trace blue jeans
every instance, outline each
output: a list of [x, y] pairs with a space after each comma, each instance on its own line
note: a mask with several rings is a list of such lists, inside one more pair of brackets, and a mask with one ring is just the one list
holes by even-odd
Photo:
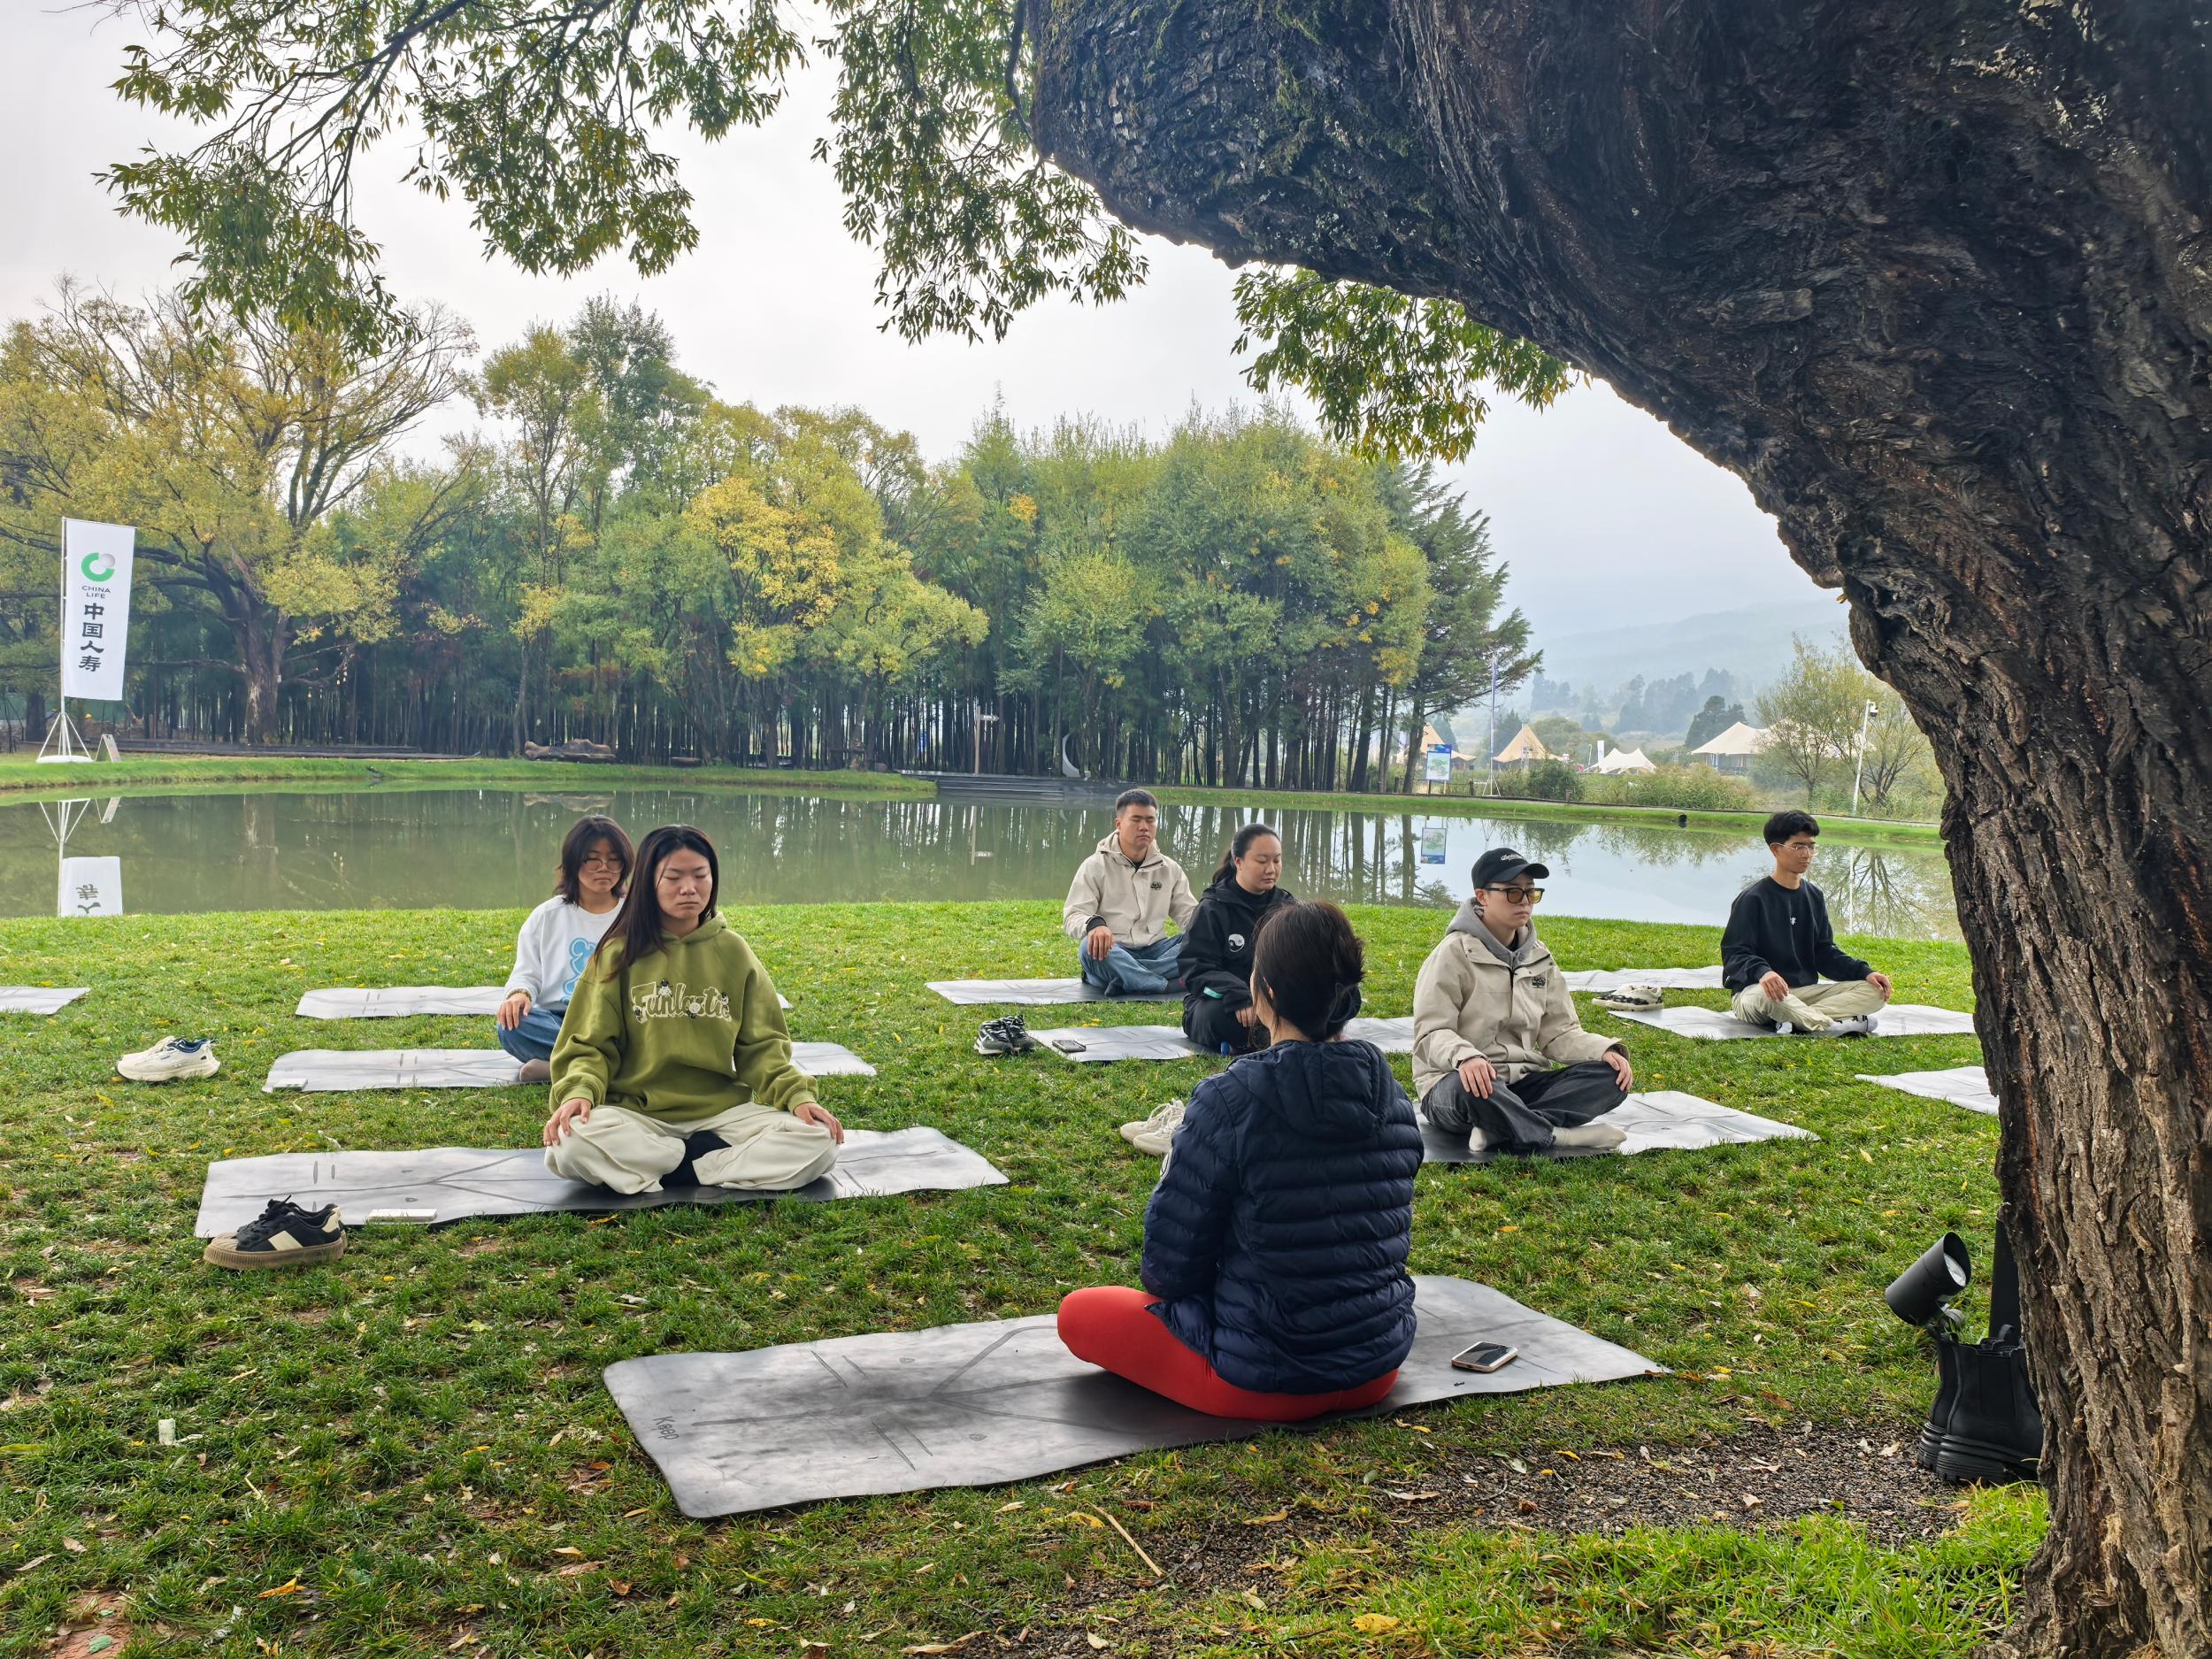
[[1166, 936], [1148, 945], [1129, 946], [1117, 941], [1103, 961], [1092, 959], [1087, 948], [1079, 941], [1079, 958], [1081, 978], [1087, 983], [1110, 993], [1156, 995], [1179, 976], [1183, 935]]
[[526, 1062], [534, 1060], [549, 1062], [561, 1029], [565, 1011], [565, 1008], [548, 1009], [534, 1006], [513, 1031], [501, 1027], [495, 1022], [495, 1035], [500, 1048], [518, 1060]]

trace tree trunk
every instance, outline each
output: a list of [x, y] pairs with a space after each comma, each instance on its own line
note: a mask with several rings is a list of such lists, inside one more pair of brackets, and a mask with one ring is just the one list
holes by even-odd
[[1426, 726], [1424, 699], [1416, 692], [1410, 703], [1406, 729], [1406, 756], [1402, 781], [1402, 792], [1410, 797], [1417, 770], [1425, 766], [1425, 752], [1420, 741]]
[[284, 664], [290, 641], [290, 622], [281, 612], [257, 601], [242, 589], [234, 589], [223, 597], [226, 620], [238, 654], [237, 675], [243, 703], [242, 740], [250, 745], [269, 743], [275, 737]]
[[2001, 1125], [2004, 1214], [2020, 1251], [2032, 1367], [2049, 1425], [2050, 1528], [2001, 1650], [2026, 1655], [2212, 1652], [2212, 35], [2187, 4], [2078, 6], [1967, 0], [1932, 9], [1903, 0], [1632, 0], [1621, 6], [1466, 5], [1420, 0], [1295, 8], [1031, 0], [1039, 142], [1129, 223], [1219, 251], [1449, 299], [1601, 378], [1747, 482], [1804, 569], [1850, 600], [1854, 644], [1932, 740], [1949, 792], [1945, 825]]

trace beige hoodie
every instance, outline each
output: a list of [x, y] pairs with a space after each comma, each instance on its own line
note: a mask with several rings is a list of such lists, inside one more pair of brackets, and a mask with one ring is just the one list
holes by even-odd
[[1427, 957], [1417, 977], [1414, 1005], [1414, 1067], [1417, 1099], [1474, 1054], [1486, 1056], [1506, 1083], [1551, 1067], [1595, 1060], [1624, 1045], [1583, 1030], [1562, 972], [1532, 925], [1525, 928], [1515, 948], [1499, 946], [1471, 902], [1463, 905], [1444, 937]]
[[1075, 873], [1064, 909], [1064, 932], [1079, 941], [1088, 933], [1093, 917], [1102, 918], [1118, 944], [1150, 945], [1165, 936], [1165, 922], [1171, 917], [1179, 928], [1187, 928], [1197, 905], [1183, 868], [1153, 846], [1141, 864], [1133, 864], [1121, 850], [1116, 834], [1110, 833]]

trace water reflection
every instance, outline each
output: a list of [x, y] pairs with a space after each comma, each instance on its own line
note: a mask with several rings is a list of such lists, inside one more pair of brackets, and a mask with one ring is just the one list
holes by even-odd
[[[606, 811], [634, 831], [679, 819], [704, 827], [721, 846], [726, 896], [734, 902], [1060, 898], [1076, 864], [1111, 829], [1108, 807], [911, 800], [869, 801], [684, 790], [573, 789], [541, 792], [486, 790], [222, 795], [128, 798], [108, 822], [78, 821], [68, 851], [127, 861], [134, 910], [155, 910], [524, 906], [546, 895], [560, 835], [580, 813]], [[1472, 861], [1486, 847], [1509, 843], [1552, 867], [1546, 913], [1717, 924], [1734, 894], [1769, 866], [1755, 835], [1655, 826], [1432, 817], [1405, 812], [1290, 811], [1271, 816], [1285, 840], [1286, 885], [1298, 894], [1359, 902], [1450, 906], [1463, 897]], [[1955, 938], [1947, 872], [1937, 852], [1852, 849], [1831, 845], [1815, 868], [1839, 930]], [[47, 914], [57, 849], [35, 805], [0, 805], [0, 914]], [[1212, 805], [1167, 810], [1163, 843], [1202, 887], [1247, 811]]]

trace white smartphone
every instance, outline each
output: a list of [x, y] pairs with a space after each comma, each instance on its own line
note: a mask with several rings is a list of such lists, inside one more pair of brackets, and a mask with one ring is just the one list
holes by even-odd
[[1450, 1364], [1455, 1369], [1481, 1373], [1492, 1373], [1500, 1370], [1517, 1357], [1517, 1348], [1497, 1342], [1480, 1342], [1468, 1348], [1453, 1356]]

